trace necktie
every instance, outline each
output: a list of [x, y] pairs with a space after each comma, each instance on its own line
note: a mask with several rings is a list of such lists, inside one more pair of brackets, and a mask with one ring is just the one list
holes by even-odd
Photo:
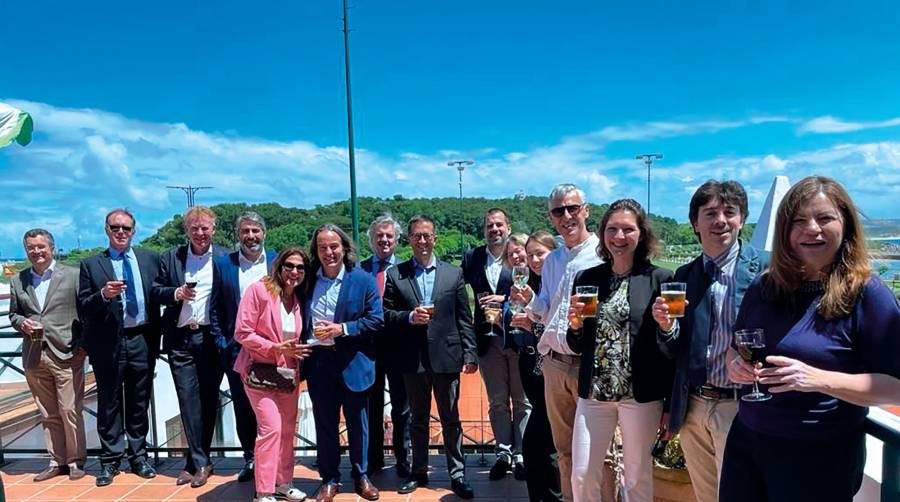
[[379, 295], [383, 297], [385, 284], [385, 271], [389, 263], [385, 260], [378, 260], [378, 270], [376, 274], [376, 279], [379, 291]]
[[123, 272], [124, 278], [127, 283], [126, 292], [126, 312], [128, 316], [133, 318], [138, 315], [138, 303], [136, 291], [136, 286], [134, 278], [134, 274], [128, 254], [123, 254]]

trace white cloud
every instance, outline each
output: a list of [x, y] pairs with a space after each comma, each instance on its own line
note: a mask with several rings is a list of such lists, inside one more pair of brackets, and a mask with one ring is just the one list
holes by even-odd
[[826, 115], [809, 120], [805, 122], [798, 128], [798, 132], [802, 134], [809, 133], [818, 133], [827, 134], [853, 132], [862, 130], [900, 126], [900, 117], [882, 121], [870, 122], [854, 122], [844, 121], [829, 115]]

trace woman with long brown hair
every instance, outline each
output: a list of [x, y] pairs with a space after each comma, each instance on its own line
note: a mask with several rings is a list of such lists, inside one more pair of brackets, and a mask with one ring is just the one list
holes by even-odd
[[774, 248], [770, 268], [748, 288], [734, 328], [763, 330], [765, 363], [748, 364], [732, 349], [727, 370], [732, 381], [742, 384], [760, 383], [771, 398], [757, 402], [741, 401], [726, 444], [719, 499], [731, 501], [850, 501], [861, 485], [865, 455], [864, 423], [868, 405], [900, 404], [900, 306], [894, 293], [872, 273], [858, 211], [845, 189], [833, 179], [814, 175], [801, 180], [788, 191], [776, 215]]

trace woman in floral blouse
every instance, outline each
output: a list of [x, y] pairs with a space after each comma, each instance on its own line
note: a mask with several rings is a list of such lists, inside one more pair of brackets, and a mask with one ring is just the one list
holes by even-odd
[[597, 286], [599, 303], [595, 317], [580, 318], [585, 305], [573, 296], [569, 314], [570, 326], [568, 342], [573, 351], [581, 354], [578, 387], [579, 399], [577, 405], [573, 433], [573, 461], [572, 484], [575, 501], [600, 501], [603, 463], [617, 425], [622, 429], [625, 499], [631, 502], [653, 502], [652, 448], [663, 409], [663, 399], [670, 392], [673, 372], [672, 364], [659, 352], [656, 342], [656, 324], [652, 318], [651, 307], [664, 282], [671, 280], [672, 272], [652, 265], [650, 259], [657, 251], [657, 241], [649, 221], [640, 205], [632, 199], [622, 199], [612, 203], [602, 219], [599, 229], [601, 243], [597, 251], [605, 263], [578, 273], [573, 286]]

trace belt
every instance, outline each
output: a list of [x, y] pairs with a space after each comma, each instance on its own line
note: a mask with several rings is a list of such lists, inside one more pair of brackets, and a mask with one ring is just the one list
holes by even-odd
[[181, 326], [177, 328], [178, 330], [190, 333], [209, 332], [211, 326], [207, 324], [189, 324], [187, 325]]
[[692, 393], [704, 399], [711, 400], [735, 400], [739, 397], [737, 388], [724, 388], [707, 385], [703, 385], [693, 389]]
[[550, 359], [565, 363], [571, 365], [580, 365], [580, 356], [562, 354], [551, 350], [548, 355], [549, 355]]
[[142, 335], [146, 332], [147, 326], [145, 325], [140, 325], [135, 327], [125, 328], [122, 329], [122, 335], [125, 337], [131, 337], [135, 336]]

